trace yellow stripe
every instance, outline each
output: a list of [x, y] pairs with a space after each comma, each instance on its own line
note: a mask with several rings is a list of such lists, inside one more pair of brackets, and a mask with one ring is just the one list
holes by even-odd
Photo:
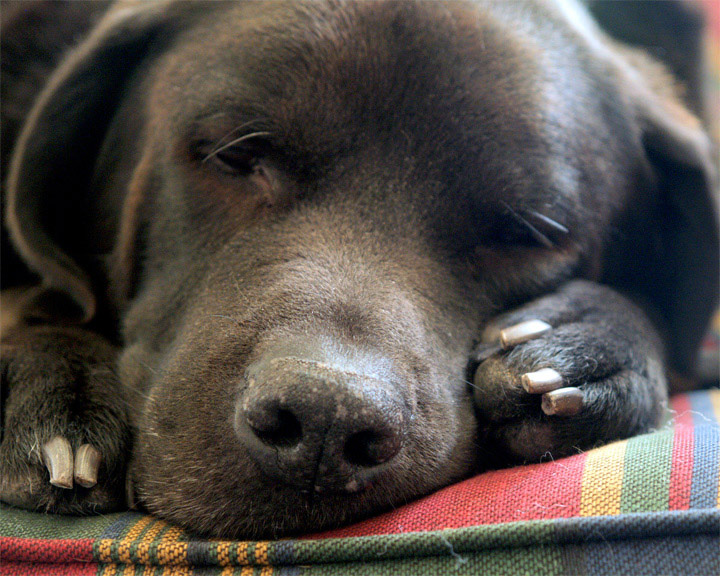
[[217, 544], [217, 554], [218, 564], [221, 566], [230, 566], [229, 552], [230, 550], [231, 542], [221, 542]]
[[253, 576], [254, 571], [253, 567], [249, 566], [246, 566], [242, 568], [241, 572], [241, 576]]
[[714, 416], [718, 424], [720, 424], [720, 391], [716, 390], [712, 390], [708, 392], [711, 403], [713, 407]]
[[256, 542], [255, 553], [256, 562], [261, 565], [268, 565], [268, 542]]
[[187, 564], [187, 543], [177, 541], [183, 532], [181, 528], [177, 527], [171, 527], [163, 537], [157, 547], [157, 555], [159, 564], [164, 565], [176, 565]]
[[101, 563], [106, 563], [108, 564], [112, 562], [110, 552], [111, 548], [112, 540], [108, 539], [104, 539], [99, 541], [97, 549], [98, 551], [98, 561]]
[[620, 513], [623, 477], [624, 459], [627, 441], [621, 441], [591, 451], [587, 453], [581, 486], [580, 516], [616, 515]]
[[273, 576], [273, 567], [269, 566], [265, 566], [261, 569], [260, 576]]
[[228, 566], [223, 569], [221, 573], [221, 576], [233, 576], [235, 568], [231, 566]]
[[189, 567], [167, 566], [163, 568], [162, 576], [192, 576], [192, 569]]
[[115, 576], [117, 571], [117, 564], [104, 564], [103, 576]]
[[168, 527], [168, 523], [160, 520], [158, 520], [144, 535], [141, 542], [138, 544], [136, 552], [137, 562], [144, 564], [149, 564], [150, 561], [149, 556], [149, 551], [150, 547], [157, 536], [162, 530]]
[[[710, 399], [713, 407], [716, 420], [719, 425], [720, 423], [720, 391], [716, 390], [709, 391]], [[718, 480], [718, 490], [717, 507], [720, 508], [720, 474]]]
[[248, 546], [248, 542], [239, 542], [237, 545], [237, 563], [240, 565], [248, 565], [248, 555], [247, 550]]
[[118, 545], [118, 558], [121, 563], [127, 563], [131, 562], [129, 550], [131, 545], [133, 544], [144, 528], [154, 521], [153, 517], [148, 515], [144, 517], [136, 523]]

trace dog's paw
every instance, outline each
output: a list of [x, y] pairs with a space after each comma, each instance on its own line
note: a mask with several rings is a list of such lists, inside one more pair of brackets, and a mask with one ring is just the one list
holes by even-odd
[[666, 398], [666, 388], [659, 339], [643, 312], [628, 300], [609, 288], [584, 281], [574, 281], [555, 293], [538, 299], [494, 319], [485, 329], [475, 357], [474, 394], [488, 461], [492, 463], [508, 463], [541, 460], [543, 456], [556, 457], [645, 431], [658, 424]]
[[11, 333], [3, 339], [0, 358], [3, 396], [2, 439], [0, 446], [0, 501], [27, 509], [61, 513], [86, 514], [114, 510], [124, 506], [124, 473], [129, 441], [126, 413], [114, 368], [115, 349], [99, 337], [79, 329], [44, 327], [26, 327]]

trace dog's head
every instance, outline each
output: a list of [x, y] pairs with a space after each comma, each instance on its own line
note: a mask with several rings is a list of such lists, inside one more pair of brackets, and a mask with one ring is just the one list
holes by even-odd
[[17, 247], [52, 296], [81, 321], [121, 319], [124, 351], [119, 366], [133, 407], [137, 433], [131, 475], [137, 495], [149, 509], [199, 531], [224, 535], [267, 536], [344, 522], [424, 493], [470, 473], [480, 452], [466, 376], [469, 353], [483, 321], [498, 310], [545, 292], [574, 276], [604, 280], [646, 298], [661, 313], [673, 366], [687, 372], [714, 298], [716, 234], [710, 201], [711, 167], [709, 144], [699, 124], [671, 95], [657, 92], [647, 69], [615, 50], [580, 9], [520, 3], [276, 2], [120, 3], [62, 65], [35, 108], [20, 139], [10, 175], [9, 221]]

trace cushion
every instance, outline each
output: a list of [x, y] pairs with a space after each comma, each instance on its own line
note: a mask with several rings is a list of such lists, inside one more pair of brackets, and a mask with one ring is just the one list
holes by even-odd
[[266, 576], [277, 574], [531, 574], [720, 574], [720, 389], [674, 396], [670, 404], [668, 422], [657, 431], [558, 460], [483, 473], [389, 512], [348, 527], [286, 540], [245, 542], [203, 540], [152, 516], [129, 512], [86, 518], [36, 514], [4, 506], [0, 511], [0, 553], [2, 574], [259, 574]]

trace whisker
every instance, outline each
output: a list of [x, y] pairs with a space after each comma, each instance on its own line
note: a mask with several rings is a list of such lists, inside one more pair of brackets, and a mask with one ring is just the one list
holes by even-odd
[[527, 228], [535, 240], [546, 248], [550, 248], [554, 247], [554, 243], [544, 234], [506, 203], [501, 202], [517, 222], [521, 224]]
[[262, 121], [262, 118], [255, 118], [255, 119], [247, 121], [232, 129], [219, 140], [214, 144], [214, 149], [222, 146], [225, 141], [231, 136], [239, 131], [252, 125]]
[[247, 134], [229, 142], [226, 144], [214, 150], [205, 157], [204, 157], [202, 161], [203, 163], [210, 159], [219, 153], [226, 149], [243, 142], [252, 138], [264, 136], [270, 136], [272, 132], [262, 131], [258, 131]]
[[536, 218], [546, 224], [552, 228], [556, 231], [563, 234], [569, 234], [568, 228], [558, 222], [547, 216], [531, 209], [530, 213]]

